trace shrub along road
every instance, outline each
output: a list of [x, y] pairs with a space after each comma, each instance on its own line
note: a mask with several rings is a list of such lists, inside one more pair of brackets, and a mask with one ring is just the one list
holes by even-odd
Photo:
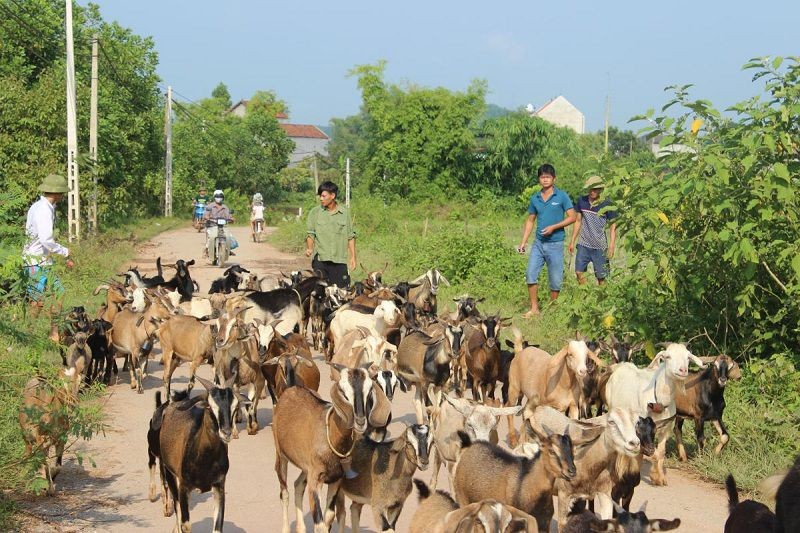
[[[127, 532], [133, 530], [167, 531], [172, 529], [176, 519], [163, 517], [160, 502], [149, 503], [146, 432], [154, 406], [154, 394], [162, 385], [160, 364], [152, 359], [143, 396], [129, 388], [128, 374], [121, 374], [118, 383], [110, 387], [105, 397], [109, 431], [77, 446], [80, 452], [94, 461], [95, 467], [85, 460], [82, 466], [70, 457], [57, 481], [58, 495], [54, 498], [30, 498], [20, 503], [27, 521], [23, 526], [26, 531], [100, 531]], [[249, 436], [240, 423], [240, 438], [229, 445], [230, 465], [226, 486], [225, 531], [269, 532], [280, 530], [282, 517], [277, 479], [274, 470], [274, 443], [271, 429], [272, 405], [269, 399], [260, 402], [258, 417], [261, 428], [257, 435]], [[646, 477], [637, 490], [632, 506], [637, 509], [647, 499], [647, 513], [652, 518], [681, 518], [683, 531], [704, 532], [721, 530], [727, 515], [727, 500], [721, 487], [696, 480], [677, 470], [669, 469], [667, 487], [651, 487]], [[157, 255], [166, 263], [194, 258], [199, 263], [190, 269], [202, 292], [207, 290], [212, 280], [221, 275], [222, 269], [209, 266], [201, 256], [203, 236], [188, 228], [165, 232], [143, 246], [134, 262], [151, 274]], [[249, 240], [249, 228], [237, 227], [232, 229], [241, 244], [232, 260], [259, 274], [271, 274], [308, 266], [308, 260], [277, 251], [267, 243], [256, 244]], [[203, 532], [212, 530], [213, 500], [210, 493], [199, 495], [195, 493], [191, 499], [191, 519], [194, 531]], [[398, 435], [404, 422], [413, 423], [412, 394], [397, 391], [391, 434]], [[418, 502], [415, 491], [408, 499], [398, 523], [398, 531], [406, 531]], [[329, 398], [330, 380], [321, 358], [317, 357], [322, 376], [320, 391], [323, 397]], [[179, 366], [173, 378], [177, 390], [187, 383], [188, 365]], [[364, 508], [361, 521], [363, 530], [375, 531], [371, 511]], [[290, 493], [298, 471], [290, 465], [289, 473]], [[211, 368], [204, 364], [198, 374], [211, 380]], [[448, 489], [447, 476], [440, 471], [439, 489]], [[430, 470], [414, 476], [429, 482]], [[305, 497], [306, 523], [310, 530], [312, 526]], [[505, 436], [505, 421], [501, 421], [501, 435]], [[166, 269], [165, 277], [171, 275], [171, 269]]]

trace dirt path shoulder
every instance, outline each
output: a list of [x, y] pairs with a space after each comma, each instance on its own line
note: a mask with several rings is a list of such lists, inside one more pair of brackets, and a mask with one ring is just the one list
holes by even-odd
[[[81, 465], [69, 458], [57, 482], [59, 493], [55, 498], [30, 498], [21, 502], [24, 515], [31, 517], [23, 524], [26, 531], [128, 532], [133, 530], [168, 531], [174, 527], [174, 518], [164, 518], [160, 502], [152, 503], [147, 499], [148, 482], [146, 431], [154, 406], [154, 393], [163, 385], [160, 365], [153, 361], [141, 395], [130, 389], [127, 373], [120, 374], [118, 383], [110, 387], [105, 398], [109, 429], [106, 433], [78, 446], [81, 452], [95, 462]], [[257, 414], [261, 429], [257, 435], [251, 437], [241, 428], [241, 437], [229, 444], [230, 466], [226, 487], [225, 532], [271, 532], [280, 530], [282, 517], [277, 481], [274, 470], [274, 444], [271, 429], [272, 406], [270, 400], [262, 400]], [[727, 500], [721, 487], [696, 480], [672, 468], [668, 474], [669, 487], [651, 487], [645, 478], [637, 490], [633, 505], [636, 509], [647, 499], [647, 514], [654, 518], [682, 518], [681, 531], [709, 532], [722, 530], [727, 514]], [[202, 256], [203, 235], [186, 228], [164, 233], [141, 247], [134, 263], [151, 272], [158, 255], [166, 264], [175, 260], [195, 258], [197, 263], [190, 271], [205, 293], [212, 280], [221, 275], [222, 269], [209, 266]], [[230, 261], [240, 263], [252, 271], [267, 275], [308, 266], [308, 260], [280, 252], [267, 244], [255, 244], [249, 238], [249, 228], [232, 228], [240, 246]], [[193, 531], [203, 533], [212, 530], [213, 500], [210, 494], [192, 495], [191, 512]], [[398, 391], [395, 401], [392, 434], [397, 435], [403, 422], [413, 422], [412, 395]], [[417, 503], [416, 493], [407, 499], [397, 530], [406, 532]], [[181, 365], [173, 378], [178, 388], [187, 382], [187, 365]], [[362, 530], [376, 531], [371, 514], [366, 508], [362, 516]], [[322, 369], [321, 394], [327, 398], [330, 385], [328, 373]], [[210, 367], [204, 365], [198, 373], [202, 376], [211, 379]], [[289, 467], [290, 489], [298, 471]], [[430, 472], [418, 472], [417, 477], [429, 482]], [[446, 476], [441, 474], [439, 488], [447, 488]], [[311, 522], [307, 512], [306, 523], [310, 528]], [[307, 498], [303, 507], [308, 510]]]

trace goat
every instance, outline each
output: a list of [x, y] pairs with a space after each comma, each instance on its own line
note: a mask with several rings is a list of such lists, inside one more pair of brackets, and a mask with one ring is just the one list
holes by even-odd
[[259, 319], [266, 324], [280, 318], [279, 330], [281, 335], [294, 331], [295, 327], [302, 328], [303, 320], [303, 303], [317, 284], [317, 278], [309, 278], [302, 281], [296, 287], [287, 289], [277, 289], [267, 292], [253, 291], [239, 298], [231, 298], [226, 303], [226, 309], [231, 310], [236, 307], [243, 306], [248, 307], [242, 318], [247, 324]]
[[273, 378], [272, 376], [275, 399], [279, 399], [286, 389], [293, 386], [300, 386], [308, 389], [312, 391], [317, 391], [319, 386], [320, 378], [320, 372], [316, 365], [312, 360], [302, 357], [297, 356], [296, 352], [289, 354], [284, 354], [276, 358], [271, 359], [263, 364], [277, 367]]
[[[70, 412], [77, 402], [77, 391], [80, 384], [80, 378], [74, 367], [59, 370], [59, 374], [52, 384], [42, 378], [36, 377], [29, 380], [22, 391], [22, 401], [18, 415], [18, 419], [25, 444], [26, 456], [30, 457], [35, 453], [41, 453], [43, 457], [40, 471], [47, 484], [46, 494], [52, 497], [55, 493], [55, 480], [61, 469], [63, 455], [69, 432], [69, 422]], [[50, 448], [55, 447], [55, 466], [50, 465]]]
[[649, 519], [645, 513], [647, 502], [644, 502], [638, 512], [631, 513], [621, 508], [615, 507], [618, 513], [616, 518], [602, 520], [591, 511], [585, 510], [583, 512], [571, 515], [561, 533], [577, 533], [600, 532], [604, 531], [626, 533], [649, 533], [653, 531], [665, 531], [678, 528], [681, 522], [679, 518], [671, 520], [659, 519]]
[[194, 291], [195, 293], [196, 284], [191, 277], [188, 267], [195, 264], [195, 260], [185, 261], [179, 258], [174, 264], [166, 265], [176, 269], [176, 273], [172, 278], [161, 285], [165, 289], [179, 293], [181, 303], [191, 299]]
[[159, 448], [162, 471], [170, 491], [173, 507], [176, 512], [176, 530], [190, 532], [189, 496], [194, 489], [202, 493], [212, 491], [215, 500], [214, 531], [221, 532], [224, 524], [225, 498], [225, 480], [229, 468], [228, 445], [231, 438], [232, 417], [238, 400], [231, 388], [233, 378], [218, 387], [204, 378], [197, 378], [207, 391], [206, 396], [177, 403], [171, 403], [164, 409], [159, 434]]
[[611, 519], [613, 510], [612, 495], [615, 467], [619, 456], [634, 457], [639, 455], [641, 448], [630, 413], [620, 408], [612, 409], [607, 415], [586, 421], [579, 421], [571, 419], [549, 406], [532, 407], [536, 400], [534, 398], [526, 407], [524, 416], [526, 427], [532, 429], [536, 435], [552, 433], [569, 433], [573, 441], [577, 475], [568, 480], [559, 479], [555, 482], [558, 498], [558, 521], [560, 528], [565, 526], [568, 513], [575, 501], [579, 499], [595, 500], [595, 510], [604, 519]]
[[[612, 501], [628, 511], [629, 510], [635, 489], [641, 482], [641, 466], [644, 455], [651, 456], [655, 448], [655, 437], [658, 426], [651, 417], [638, 417], [635, 424], [635, 432], [640, 441], [641, 451], [637, 456], [618, 455], [615, 467], [612, 473], [613, 483], [611, 494]], [[670, 422], [661, 420], [658, 424], [663, 425]]]
[[74, 368], [77, 375], [80, 376], [87, 374], [92, 360], [92, 352], [91, 348], [87, 343], [88, 337], [87, 332], [79, 331], [72, 336], [73, 343], [68, 346], [65, 358], [65, 366], [69, 368]]
[[471, 378], [473, 398], [483, 402], [488, 398], [494, 399], [494, 393], [497, 380], [500, 374], [500, 346], [498, 342], [499, 333], [502, 326], [507, 324], [508, 319], [501, 319], [497, 314], [482, 319], [477, 326], [467, 327], [465, 333], [465, 341], [462, 345], [462, 349], [465, 365]]
[[393, 368], [396, 362], [397, 347], [364, 327], [360, 326], [344, 335], [331, 359], [332, 362], [353, 368], [369, 364], [379, 367], [389, 364], [388, 368]]
[[232, 292], [239, 290], [239, 285], [243, 282], [245, 277], [243, 274], [245, 273], [249, 274], [251, 272], [239, 265], [233, 265], [223, 272], [223, 277], [215, 279], [212, 283], [209, 289], [209, 294], [220, 293], [229, 294]]
[[209, 318], [224, 311], [225, 301], [223, 293], [216, 293], [209, 296], [211, 297], [193, 296], [188, 299], [184, 299], [178, 291], [168, 292], [164, 295], [178, 312], [177, 314], [189, 315], [198, 318]]
[[[276, 458], [275, 468], [279, 483], [283, 514], [283, 533], [289, 533], [289, 498], [287, 484], [287, 469], [289, 461], [302, 471], [295, 482], [295, 506], [298, 530], [303, 528], [302, 498], [307, 484], [309, 491], [309, 503], [316, 531], [328, 529], [334, 517], [335, 498], [341, 479], [347, 473], [353, 475], [349, 467], [358, 433], [364, 434], [370, 424], [376, 427], [385, 426], [386, 413], [384, 407], [369, 409], [368, 402], [373, 393], [374, 384], [365, 369], [350, 369], [333, 364], [336, 371], [331, 391], [332, 403], [325, 402], [315, 394], [302, 387], [290, 387], [283, 394], [281, 400], [274, 408], [272, 421]], [[322, 483], [329, 484], [327, 500], [324, 506], [320, 505], [319, 488]]]
[[[415, 330], [405, 336], [398, 347], [396, 371], [399, 377], [415, 387], [415, 410], [418, 424], [426, 423], [424, 411], [425, 401], [429, 386], [434, 386], [435, 396], [434, 404], [439, 406], [441, 393], [450, 377], [450, 368], [451, 360], [455, 358], [452, 353], [448, 353], [448, 338], [446, 334], [431, 336], [424, 332]], [[457, 340], [460, 344], [460, 335]]]
[[558, 478], [570, 480], [576, 476], [572, 439], [568, 434], [558, 434], [540, 435], [541, 455], [532, 459], [517, 455], [497, 445], [484, 441], [473, 442], [465, 432], [458, 431], [462, 449], [454, 474], [456, 499], [461, 506], [492, 498], [503, 504], [512, 506], [535, 517], [540, 531], [548, 531], [554, 510], [552, 496], [554, 485]]
[[675, 400], [677, 414], [674, 429], [679, 457], [681, 461], [686, 461], [687, 457], [682, 438], [682, 428], [684, 419], [690, 418], [694, 420], [696, 440], [700, 451], [704, 448], [705, 441], [704, 432], [704, 423], [710, 420], [718, 433], [720, 440], [714, 451], [716, 455], [720, 454], [729, 441], [729, 435], [722, 419], [725, 406], [724, 391], [729, 379], [741, 379], [741, 373], [737, 364], [730, 358], [724, 355], [709, 360], [701, 358], [704, 362], [710, 363], [706, 369], [690, 374], [683, 389], [679, 387], [676, 391]]
[[111, 346], [119, 353], [130, 358], [130, 365], [131, 388], [136, 389], [139, 394], [143, 393], [143, 380], [146, 368], [147, 360], [152, 349], [158, 321], [169, 316], [169, 311], [167, 307], [157, 296], [152, 298], [140, 289], [135, 290], [141, 292], [146, 301], [146, 308], [140, 312], [127, 308], [122, 310], [115, 316], [111, 330]]
[[449, 287], [450, 283], [435, 267], [428, 270], [423, 274], [409, 283], [422, 284], [410, 290], [408, 300], [414, 303], [417, 308], [420, 312], [435, 315], [437, 314], [437, 295], [440, 282]]
[[100, 372], [104, 372], [102, 380], [104, 384], [109, 385], [112, 371], [117, 372], [112, 352], [109, 346], [109, 331], [112, 325], [103, 319], [96, 319], [92, 321], [91, 332], [87, 340], [87, 345], [91, 352], [92, 356], [89, 367], [87, 370], [87, 379], [92, 382], [99, 378]]
[[738, 489], [733, 474], [726, 477], [725, 483], [728, 499], [729, 515], [724, 526], [724, 533], [771, 533], [775, 530], [775, 515], [765, 504], [752, 500], [739, 501]]
[[611, 354], [614, 363], [627, 362], [632, 362], [631, 360], [634, 354], [644, 348], [645, 342], [641, 341], [633, 343], [628, 335], [624, 336], [622, 341], [619, 340], [611, 333], [608, 343], [602, 340], [599, 341], [600, 346]]
[[456, 312], [449, 317], [456, 322], [461, 322], [469, 318], [480, 318], [481, 315], [477, 308], [477, 304], [485, 301], [485, 298], [481, 298], [477, 299], [466, 294], [453, 299], [456, 304]]
[[366, 272], [366, 276], [363, 282], [366, 288], [371, 291], [374, 291], [382, 287], [382, 276], [385, 272], [388, 267], [389, 263], [387, 261], [385, 265], [381, 270], [372, 271], [368, 271], [361, 263], [359, 265], [364, 272]]
[[422, 471], [427, 470], [431, 443], [429, 426], [416, 424], [407, 427], [401, 436], [391, 441], [378, 443], [363, 437], [356, 442], [352, 452], [352, 469], [360, 474], [356, 477], [343, 479], [339, 487], [336, 507], [340, 532], [345, 530], [345, 515], [344, 500], [345, 496], [351, 499], [351, 517], [352, 531], [360, 531], [359, 527], [360, 515], [363, 505], [368, 504], [372, 507], [375, 525], [382, 531], [394, 531], [396, 524], [405, 502], [412, 489], [412, 477], [418, 468]]
[[461, 508], [449, 494], [439, 490], [431, 494], [431, 489], [422, 481], [414, 479], [419, 495], [419, 505], [413, 517], [409, 532], [414, 533], [442, 533], [456, 531], [460, 533], [506, 533], [523, 531], [534, 533], [538, 531], [535, 518], [515, 508], [493, 500], [487, 500], [467, 505]]
[[775, 533], [792, 533], [800, 531], [800, 455], [798, 455], [792, 467], [787, 471], [778, 473], [766, 479], [759, 484], [759, 490], [769, 498], [775, 500]]
[[387, 330], [398, 325], [401, 315], [399, 310], [392, 300], [382, 300], [374, 310], [367, 311], [368, 308], [343, 307], [336, 311], [330, 324], [328, 348], [331, 354], [347, 332], [355, 329], [359, 326], [365, 327], [377, 336], [385, 337]]
[[[164, 411], [170, 403], [169, 396], [166, 401], [162, 403], [161, 398], [161, 391], [156, 391], [155, 396], [155, 403], [156, 407], [150, 421], [147, 435], [148, 447], [148, 467], [150, 474], [150, 478], [148, 494], [150, 502], [155, 502], [157, 498], [156, 489], [156, 467], [158, 461], [159, 471], [159, 475], [162, 487], [161, 496], [164, 517], [168, 517], [172, 515], [173, 509], [168, 493], [169, 489], [166, 483], [166, 478], [163, 471], [163, 463], [161, 463], [160, 442], [160, 432], [162, 424]], [[189, 391], [180, 391], [173, 393], [172, 402], [181, 402], [189, 399]]]
[[154, 288], [165, 283], [160, 257], [158, 257], [156, 261], [157, 275], [150, 277], [140, 274], [137, 267], [131, 267], [124, 273], [118, 274], [118, 276], [125, 277], [125, 284], [132, 286], [135, 288]]
[[98, 285], [92, 293], [96, 296], [102, 290], [106, 290], [106, 298], [105, 307], [98, 318], [104, 320], [109, 323], [112, 323], [116, 315], [126, 303], [131, 303], [131, 295], [122, 285], [115, 282], [108, 282], [110, 283]]
[[496, 443], [498, 439], [495, 428], [501, 416], [512, 416], [517, 414], [524, 408], [520, 406], [507, 408], [501, 408], [484, 405], [459, 398], [453, 398], [445, 393], [444, 398], [446, 402], [434, 407], [431, 419], [431, 425], [433, 429], [433, 441], [436, 448], [436, 452], [433, 457], [433, 466], [431, 478], [432, 489], [436, 489], [441, 464], [445, 464], [450, 481], [453, 486], [453, 469], [460, 449], [457, 431], [462, 430], [466, 432], [473, 441], [484, 440]]
[[[568, 341], [566, 346], [553, 356], [535, 346], [524, 348], [521, 333], [516, 327], [512, 327], [515, 355], [509, 367], [509, 388], [507, 406], [517, 405], [523, 396], [529, 399], [538, 397], [541, 405], [548, 405], [561, 412], [567, 412], [571, 418], [578, 418], [582, 394], [582, 378], [588, 374], [587, 360], [592, 359], [599, 365], [605, 365], [594, 352], [589, 350], [585, 340], [577, 339]], [[518, 444], [518, 433], [513, 424], [513, 419], [509, 416], [509, 442], [512, 448]]]
[[[677, 411], [675, 401], [677, 390], [682, 387], [688, 375], [688, 367], [691, 360], [704, 369], [704, 363], [687, 349], [685, 345], [677, 343], [670, 343], [652, 360], [651, 368], [639, 369], [632, 363], [620, 363], [615, 365], [604, 388], [605, 400], [610, 410], [619, 407], [642, 417], [651, 416], [656, 423], [674, 417]], [[657, 431], [658, 445], [652, 457], [651, 482], [655, 485], [666, 485], [666, 471], [663, 463], [665, 454], [667, 435], [673, 424], [668, 423]]]

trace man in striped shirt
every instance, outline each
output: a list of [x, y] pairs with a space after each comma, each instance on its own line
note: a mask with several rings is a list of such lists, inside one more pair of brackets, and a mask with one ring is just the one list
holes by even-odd
[[[577, 250], [575, 260], [575, 269], [578, 282], [583, 285], [586, 281], [585, 274], [588, 264], [592, 263], [598, 284], [603, 284], [608, 274], [609, 259], [613, 258], [616, 239], [616, 225], [613, 221], [617, 214], [608, 208], [612, 204], [607, 200], [601, 200], [600, 196], [604, 188], [604, 184], [599, 176], [592, 176], [586, 182], [584, 188], [588, 190], [588, 194], [579, 198], [576, 204], [577, 219], [568, 250], [572, 255], [577, 240]], [[610, 244], [606, 238], [606, 225], [610, 227]]]

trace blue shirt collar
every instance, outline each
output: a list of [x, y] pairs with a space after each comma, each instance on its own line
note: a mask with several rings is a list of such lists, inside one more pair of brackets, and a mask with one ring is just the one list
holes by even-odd
[[[551, 199], [557, 194], [561, 191], [554, 185], [553, 188], [553, 195], [549, 198]], [[536, 193], [535, 197], [541, 198], [543, 202], [542, 191], [541, 189]]]

